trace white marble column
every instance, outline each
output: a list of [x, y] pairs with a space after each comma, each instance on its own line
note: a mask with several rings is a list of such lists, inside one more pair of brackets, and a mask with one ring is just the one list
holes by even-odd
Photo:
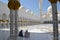
[[14, 29], [13, 24], [13, 12], [15, 11], [11, 10], [10, 11], [10, 40], [14, 40], [14, 36], [13, 27]]
[[17, 40], [18, 34], [18, 10], [15, 10], [15, 29], [14, 40]]
[[52, 3], [52, 13], [53, 17], [52, 15], [53, 19], [53, 32], [54, 40], [59, 40], [59, 38], [58, 34], [59, 36], [58, 31], [58, 20], [57, 9], [57, 3]]

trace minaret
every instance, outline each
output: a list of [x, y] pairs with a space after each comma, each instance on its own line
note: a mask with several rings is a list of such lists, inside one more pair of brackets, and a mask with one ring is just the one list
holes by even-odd
[[41, 24], [43, 22], [42, 19], [42, 0], [39, 0], [39, 6], [40, 14], [40, 18]]
[[42, 15], [42, 0], [39, 0], [39, 3], [40, 15]]

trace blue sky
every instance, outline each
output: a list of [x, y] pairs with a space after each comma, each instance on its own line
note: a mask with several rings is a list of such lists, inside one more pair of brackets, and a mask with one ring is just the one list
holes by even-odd
[[[27, 9], [29, 9], [34, 12], [38, 15], [39, 15], [39, 3], [38, 2], [40, 1], [36, 0], [20, 0], [21, 5], [22, 5]], [[51, 5], [48, 0], [43, 0], [42, 5], [42, 11], [45, 12], [46, 12], [48, 7]], [[1, 1], [5, 3], [8, 3], [8, 0], [0, 0]], [[60, 4], [59, 2], [57, 6], [58, 10], [60, 10]]]

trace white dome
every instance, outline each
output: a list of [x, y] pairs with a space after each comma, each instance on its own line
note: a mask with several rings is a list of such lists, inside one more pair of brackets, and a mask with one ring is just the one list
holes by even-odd
[[52, 13], [52, 6], [49, 6], [47, 10], [48, 13]]
[[26, 12], [27, 12], [31, 10], [27, 9]]

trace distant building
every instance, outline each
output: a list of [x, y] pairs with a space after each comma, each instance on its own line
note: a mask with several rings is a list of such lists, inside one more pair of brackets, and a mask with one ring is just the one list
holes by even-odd
[[[18, 25], [20, 26], [31, 25], [40, 24], [40, 16], [37, 15], [33, 12], [28, 9], [26, 9], [22, 6], [21, 6], [18, 11]], [[0, 2], [0, 24], [5, 25], [5, 26], [10, 23], [10, 12], [8, 11], [10, 11], [6, 3]]]
[[[48, 12], [43, 15], [44, 23], [52, 23], [52, 19], [53, 21], [52, 16], [52, 7], [50, 5], [47, 10], [47, 11]], [[59, 24], [60, 22], [60, 12], [58, 11], [57, 10], [58, 18]]]
[[[36, 15], [35, 13], [28, 9], [26, 9], [22, 6], [21, 6], [18, 11], [18, 25], [20, 26], [24, 26], [31, 25], [40, 24], [41, 22], [46, 23], [52, 23], [52, 7], [50, 6], [48, 7], [47, 12], [48, 13], [44, 13], [42, 16], [42, 20], [39, 19], [41, 19], [40, 16]], [[10, 23], [10, 12], [8, 11], [10, 11], [6, 3], [0, 2], [0, 24], [3, 25], [9, 25]], [[60, 24], [60, 12], [58, 10], [58, 20]]]

